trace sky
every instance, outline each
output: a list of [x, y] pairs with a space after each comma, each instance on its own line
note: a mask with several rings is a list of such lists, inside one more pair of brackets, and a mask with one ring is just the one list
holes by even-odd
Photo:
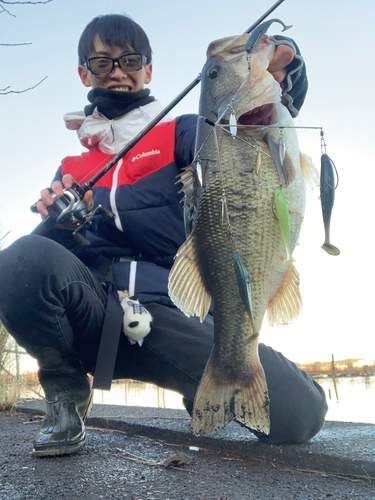
[[[373, 319], [375, 270], [373, 250], [374, 242], [372, 217], [374, 200], [374, 106], [373, 22], [375, 15], [375, 2], [371, 0], [350, 1], [346, 0], [286, 0], [272, 16], [294, 26], [286, 34], [297, 42], [306, 61], [310, 89], [300, 115], [295, 120], [295, 125], [323, 127], [328, 153], [338, 169], [339, 179], [331, 225], [331, 242], [342, 250], [339, 257], [329, 256], [322, 248], [324, 234], [318, 188], [308, 193], [306, 214], [298, 247], [294, 254], [295, 265], [300, 274], [303, 311], [299, 318], [286, 327], [269, 327], [265, 319], [261, 332], [261, 341], [300, 363], [334, 359], [361, 358], [372, 364], [375, 359], [375, 331]], [[206, 48], [212, 40], [245, 32], [275, 1], [256, 2], [248, 0], [204, 2], [196, 0], [185, 2], [145, 0], [131, 3], [123, 0], [54, 0], [48, 4], [7, 6], [11, 14], [0, 13], [0, 44], [33, 43], [20, 46], [0, 46], [3, 64], [0, 73], [0, 89], [19, 91], [33, 86], [47, 77], [36, 89], [25, 92], [0, 95], [0, 228], [3, 234], [11, 231], [5, 240], [5, 246], [33, 229], [39, 222], [38, 216], [30, 213], [29, 208], [39, 197], [40, 190], [49, 184], [62, 159], [68, 155], [80, 154], [83, 150], [74, 132], [66, 130], [62, 117], [65, 112], [80, 110], [87, 104], [87, 90], [80, 82], [77, 71], [77, 42], [84, 27], [95, 15], [110, 13], [128, 14], [146, 30], [153, 48], [153, 80], [149, 86], [151, 93], [166, 105], [199, 74], [204, 64]], [[320, 130], [298, 130], [300, 149], [312, 158], [316, 167], [320, 169]], [[172, 111], [175, 115], [198, 112], [199, 86]], [[279, 34], [280, 24], [274, 23], [268, 34]]]

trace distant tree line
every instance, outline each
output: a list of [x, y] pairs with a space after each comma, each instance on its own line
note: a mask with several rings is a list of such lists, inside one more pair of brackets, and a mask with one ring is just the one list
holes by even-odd
[[[350, 359], [339, 360], [334, 362], [335, 371], [375, 371], [375, 359], [374, 364], [370, 365], [363, 364], [363, 360], [360, 358], [354, 358]], [[326, 362], [314, 361], [316, 362], [302, 364], [296, 363], [298, 367], [308, 372], [331, 372], [333, 368], [332, 365], [332, 361], [324, 361]]]

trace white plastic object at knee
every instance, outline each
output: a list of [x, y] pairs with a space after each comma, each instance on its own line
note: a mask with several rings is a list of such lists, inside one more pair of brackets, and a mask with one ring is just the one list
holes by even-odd
[[129, 298], [129, 294], [126, 292], [118, 292], [121, 305], [124, 311], [123, 324], [123, 330], [125, 335], [131, 344], [135, 344], [137, 341], [141, 346], [143, 342], [143, 338], [147, 336], [151, 329], [152, 316], [145, 307], [141, 305], [137, 299], [133, 298]]

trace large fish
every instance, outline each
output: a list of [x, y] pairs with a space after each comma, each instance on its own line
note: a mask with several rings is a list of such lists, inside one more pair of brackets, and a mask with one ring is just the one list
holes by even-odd
[[214, 346], [195, 397], [192, 421], [193, 433], [208, 435], [224, 426], [234, 418], [251, 428], [268, 434], [270, 430], [269, 415], [269, 402], [266, 379], [258, 356], [258, 338], [265, 312], [268, 308], [270, 323], [285, 323], [299, 314], [301, 303], [298, 274], [289, 255], [296, 246], [305, 209], [305, 190], [298, 143], [294, 129], [278, 127], [294, 126], [290, 114], [280, 102], [281, 87], [267, 70], [275, 51], [275, 44], [265, 36], [249, 56], [246, 50], [248, 34], [211, 42], [207, 52], [207, 61], [203, 69], [195, 158], [193, 164], [180, 175], [183, 186], [188, 238], [178, 251], [170, 276], [169, 293], [176, 305], [189, 316], [197, 314], [202, 322], [209, 310], [212, 298], [214, 314]]

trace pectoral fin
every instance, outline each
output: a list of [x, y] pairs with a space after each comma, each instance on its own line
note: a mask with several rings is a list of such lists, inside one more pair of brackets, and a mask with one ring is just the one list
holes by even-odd
[[300, 152], [300, 163], [303, 177], [306, 191], [308, 189], [314, 189], [315, 186], [319, 186], [319, 174], [317, 170], [313, 164], [312, 159], [306, 155]]
[[169, 275], [168, 289], [171, 300], [189, 317], [195, 315], [199, 317], [201, 322], [203, 322], [209, 310], [211, 301], [211, 297], [203, 282], [201, 274], [197, 264], [196, 254], [193, 241], [194, 237], [194, 233], [192, 233], [180, 248], [177, 253], [176, 258]]
[[271, 326], [279, 324], [286, 325], [300, 314], [302, 307], [302, 300], [299, 288], [299, 274], [292, 263], [288, 269], [281, 284], [281, 285], [274, 298], [269, 302], [267, 311], [268, 315], [268, 320]]

